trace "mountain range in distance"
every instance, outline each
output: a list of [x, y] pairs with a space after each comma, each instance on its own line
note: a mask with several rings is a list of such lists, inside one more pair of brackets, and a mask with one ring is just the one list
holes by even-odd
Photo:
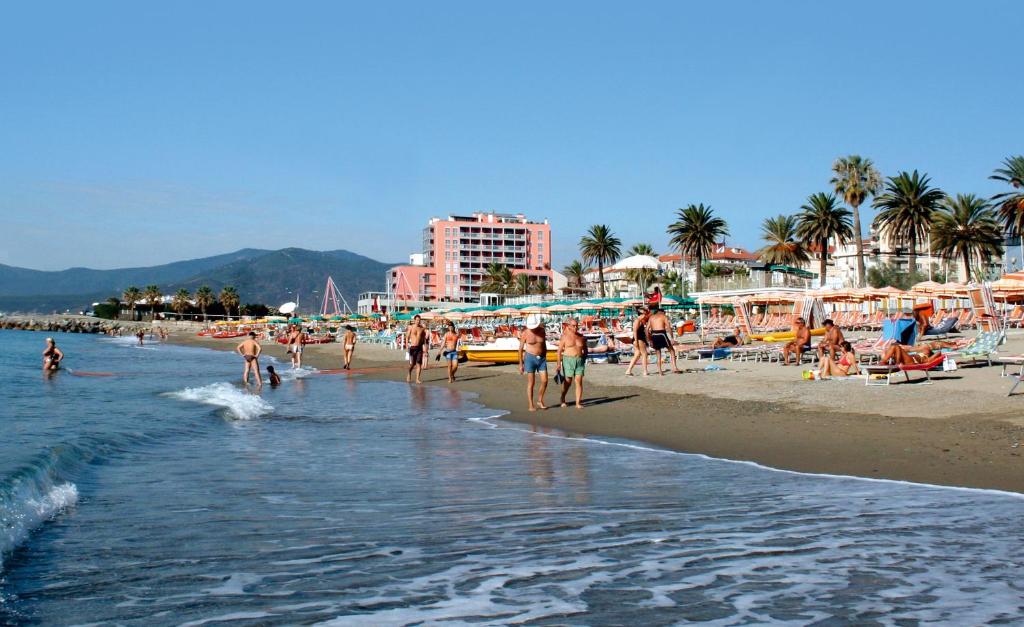
[[302, 311], [318, 309], [326, 281], [331, 275], [341, 295], [354, 310], [359, 292], [384, 290], [386, 270], [396, 264], [383, 263], [346, 250], [314, 251], [296, 248], [277, 250], [245, 249], [226, 254], [153, 266], [102, 270], [77, 267], [59, 271], [41, 271], [0, 264], [0, 311], [29, 312], [75, 311], [88, 309], [93, 302], [101, 302], [113, 296], [120, 297], [126, 287], [134, 286], [143, 289], [148, 285], [157, 284], [165, 295], [171, 295], [182, 287], [192, 292], [204, 284], [216, 292], [228, 285], [235, 287], [243, 303], [262, 303], [274, 307], [299, 297]]

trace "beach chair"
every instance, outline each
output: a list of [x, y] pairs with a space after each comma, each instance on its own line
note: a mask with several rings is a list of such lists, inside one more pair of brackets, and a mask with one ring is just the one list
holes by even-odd
[[941, 367], [946, 355], [938, 352], [927, 361], [917, 364], [887, 364], [862, 366], [861, 370], [866, 374], [865, 386], [890, 385], [892, 376], [897, 373], [902, 372], [906, 378], [906, 382], [912, 382], [909, 373], [919, 371], [925, 373], [925, 380], [920, 381], [920, 385], [929, 385], [933, 383], [928, 372]]
[[998, 350], [998, 346], [1002, 343], [1004, 336], [1003, 332], [999, 331], [986, 332], [978, 332], [978, 335], [973, 343], [955, 352], [949, 353], [958, 357], [958, 362], [965, 359], [970, 359], [972, 363], [982, 360], [986, 361], [987, 365], [991, 366], [993, 355], [997, 354]]

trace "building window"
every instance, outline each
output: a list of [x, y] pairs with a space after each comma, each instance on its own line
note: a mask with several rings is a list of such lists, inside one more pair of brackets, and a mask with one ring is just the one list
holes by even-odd
[[538, 262], [541, 264], [543, 264], [544, 260], [544, 258], [543, 254], [539, 254], [538, 257]]
[[538, 231], [537, 235], [537, 239], [540, 241], [543, 241], [544, 239], [544, 232], [542, 231]]

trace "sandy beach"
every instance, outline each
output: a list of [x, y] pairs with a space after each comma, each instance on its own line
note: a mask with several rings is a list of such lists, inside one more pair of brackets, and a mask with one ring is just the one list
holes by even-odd
[[[552, 380], [545, 401], [554, 408], [532, 413], [525, 410], [524, 381], [514, 366], [461, 364], [455, 389], [475, 394], [484, 405], [509, 412], [504, 419], [572, 433], [601, 435], [633, 440], [683, 452], [754, 462], [775, 468], [801, 472], [847, 475], [945, 485], [1024, 492], [1024, 472], [1020, 443], [1024, 436], [1024, 421], [1021, 410], [1024, 397], [1005, 397], [1013, 380], [1000, 377], [999, 367], [964, 367], [952, 373], [932, 373], [934, 384], [898, 384], [885, 387], [865, 387], [863, 379], [803, 381], [799, 370], [766, 363], [719, 361], [722, 371], [627, 377], [623, 365], [599, 364], [588, 366], [584, 410], [557, 407], [558, 393]], [[405, 381], [405, 364], [402, 352], [377, 345], [359, 344], [352, 373], [323, 375]], [[341, 366], [340, 344], [306, 346], [303, 364], [326, 370]], [[172, 342], [221, 350], [233, 350], [235, 342], [174, 332]], [[423, 373], [423, 385], [447, 386], [445, 369], [437, 361]], [[1024, 353], [1024, 334], [1012, 332], [1003, 354]], [[286, 361], [284, 346], [265, 346], [266, 353]], [[681, 368], [701, 369], [709, 362], [682, 361]]]

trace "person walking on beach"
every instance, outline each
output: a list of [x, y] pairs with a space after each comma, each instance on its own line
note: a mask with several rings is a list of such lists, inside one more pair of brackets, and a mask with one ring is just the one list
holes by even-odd
[[245, 340], [237, 346], [236, 351], [244, 358], [243, 383], [248, 385], [250, 372], [254, 374], [257, 385], [262, 386], [262, 378], [259, 366], [258, 358], [262, 351], [260, 344], [256, 340], [256, 333], [250, 332]]
[[52, 338], [46, 338], [46, 347], [42, 354], [43, 356], [43, 371], [55, 371], [59, 369], [64, 356], [63, 352], [56, 346], [55, 340]]
[[632, 371], [637, 362], [641, 361], [643, 365], [643, 375], [648, 377], [648, 356], [647, 352], [648, 340], [646, 333], [646, 327], [650, 317], [650, 311], [645, 307], [641, 307], [638, 311], [638, 316], [633, 324], [634, 354], [627, 368], [626, 376], [633, 376]]
[[422, 326], [420, 317], [417, 313], [414, 317], [406, 332], [406, 344], [408, 352], [409, 362], [409, 368], [406, 381], [411, 382], [413, 370], [415, 369], [416, 373], [416, 383], [421, 383], [421, 378], [424, 350], [424, 345], [427, 339], [426, 329]]
[[798, 317], [794, 322], [792, 329], [794, 335], [794, 339], [785, 345], [782, 350], [783, 361], [782, 366], [789, 366], [789, 358], [791, 354], [795, 355], [794, 365], [800, 365], [803, 353], [811, 349], [811, 335], [804, 318]]
[[583, 382], [587, 355], [587, 347], [586, 338], [578, 332], [578, 322], [574, 319], [569, 319], [566, 323], [558, 345], [558, 364], [556, 368], [556, 375], [560, 371], [564, 379], [561, 385], [560, 407], [567, 407], [566, 396], [571, 385], [575, 384], [575, 403], [576, 409], [582, 409]]
[[[528, 406], [529, 412], [547, 408], [543, 401], [548, 382], [547, 364], [546, 360], [547, 350], [544, 323], [540, 316], [536, 314], [532, 314], [527, 317], [525, 330], [521, 333], [518, 352], [519, 372], [527, 376], [527, 388]], [[535, 379], [539, 373], [540, 379], [540, 387], [536, 405], [534, 399]]]
[[305, 337], [300, 325], [294, 325], [288, 336], [288, 351], [291, 356], [291, 361], [293, 369], [301, 368], [303, 346]]
[[343, 369], [351, 369], [351, 364], [357, 339], [357, 335], [353, 327], [349, 325], [345, 327], [346, 331], [343, 337], [344, 363]]
[[651, 307], [651, 314], [647, 326], [646, 334], [649, 339], [651, 349], [656, 353], [659, 375], [664, 375], [662, 350], [667, 350], [671, 361], [672, 371], [676, 373], [681, 373], [677, 366], [675, 350], [671, 338], [671, 324], [665, 312], [658, 307]]
[[446, 360], [448, 369], [448, 383], [455, 383], [455, 377], [458, 367], [458, 361], [459, 357], [458, 352], [460, 337], [453, 322], [448, 321], [447, 326], [447, 330], [443, 338], [442, 356]]

